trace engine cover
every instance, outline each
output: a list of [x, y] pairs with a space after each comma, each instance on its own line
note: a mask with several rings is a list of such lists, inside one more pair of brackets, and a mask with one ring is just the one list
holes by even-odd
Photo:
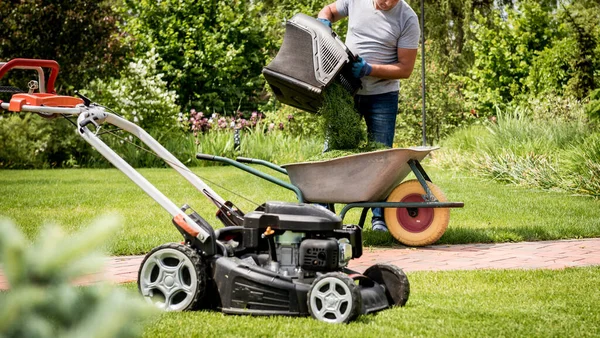
[[339, 245], [337, 239], [306, 239], [300, 243], [300, 257], [299, 262], [302, 268], [309, 271], [333, 271], [338, 270], [339, 262]]

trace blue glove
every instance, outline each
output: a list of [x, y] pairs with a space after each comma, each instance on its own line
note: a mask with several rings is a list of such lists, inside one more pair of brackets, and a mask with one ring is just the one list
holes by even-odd
[[355, 78], [361, 78], [370, 74], [372, 70], [372, 66], [359, 56], [357, 59], [357, 61], [353, 63], [352, 68], [352, 73]]
[[326, 26], [330, 28], [332, 28], [332, 23], [327, 19], [321, 18], [317, 18], [318, 22], [319, 21]]

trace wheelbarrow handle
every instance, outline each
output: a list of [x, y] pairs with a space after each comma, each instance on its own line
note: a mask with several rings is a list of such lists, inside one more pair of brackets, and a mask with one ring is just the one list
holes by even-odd
[[216, 161], [215, 156], [216, 155], [212, 155], [197, 153], [196, 156], [197, 159], [201, 160]]

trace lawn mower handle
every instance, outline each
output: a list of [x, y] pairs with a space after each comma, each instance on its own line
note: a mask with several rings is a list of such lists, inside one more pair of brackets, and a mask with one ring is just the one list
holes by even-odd
[[54, 86], [59, 70], [59, 65], [56, 61], [52, 60], [31, 59], [17, 58], [9, 61], [4, 64], [0, 67], [0, 79], [10, 70], [14, 68], [36, 69], [38, 67], [51, 69], [50, 76], [46, 88], [47, 93], [55, 94]]

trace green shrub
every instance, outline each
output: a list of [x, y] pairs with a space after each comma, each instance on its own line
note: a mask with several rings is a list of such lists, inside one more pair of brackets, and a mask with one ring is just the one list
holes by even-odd
[[571, 189], [578, 193], [600, 197], [600, 133], [595, 133], [586, 138], [584, 142], [579, 146], [573, 147], [566, 155], [567, 171], [572, 177], [572, 184]]
[[0, 168], [20, 169], [29, 168], [72, 167], [77, 166], [88, 161], [92, 155], [89, 146], [77, 133], [73, 125], [62, 118], [50, 119], [43, 118], [35, 114], [26, 114], [6, 113], [0, 115]]
[[99, 271], [99, 267], [106, 259], [95, 252], [114, 234], [117, 223], [114, 218], [100, 220], [90, 228], [71, 236], [65, 236], [57, 226], [45, 226], [33, 243], [29, 244], [20, 231], [11, 223], [5, 220], [0, 220], [0, 260], [11, 289], [0, 296], [0, 336], [5, 337], [134, 337], [140, 335], [144, 318], [152, 312], [152, 308], [141, 299], [132, 297], [123, 291], [106, 285], [98, 285], [83, 287], [75, 287], [71, 284], [77, 279]]
[[160, 1], [150, 0], [125, 0], [125, 11], [129, 15], [125, 28], [131, 35], [137, 51], [142, 52], [155, 48], [162, 61], [158, 68], [158, 72], [163, 73], [170, 90], [174, 90], [179, 96], [178, 104], [186, 110], [195, 107], [205, 111], [213, 109], [220, 113], [237, 111], [241, 104], [243, 110], [253, 110], [256, 106], [256, 99], [261, 94], [264, 83], [261, 73], [262, 68], [266, 63], [267, 53], [270, 49], [270, 41], [261, 11], [263, 4], [259, 1], [221, 1], [205, 0], [191, 1], [169, 0]]
[[105, 81], [99, 79], [91, 82], [86, 91], [91, 99], [109, 108], [117, 114], [145, 129], [165, 132], [175, 127], [179, 108], [176, 103], [177, 97], [176, 93], [167, 89], [167, 83], [163, 80], [163, 76], [157, 68], [162, 61], [153, 48], [135, 62], [131, 62], [126, 69], [121, 72], [119, 78]]
[[598, 88], [591, 93], [589, 97], [589, 100], [585, 107], [585, 111], [588, 116], [595, 121], [598, 122], [600, 121], [600, 88]]

